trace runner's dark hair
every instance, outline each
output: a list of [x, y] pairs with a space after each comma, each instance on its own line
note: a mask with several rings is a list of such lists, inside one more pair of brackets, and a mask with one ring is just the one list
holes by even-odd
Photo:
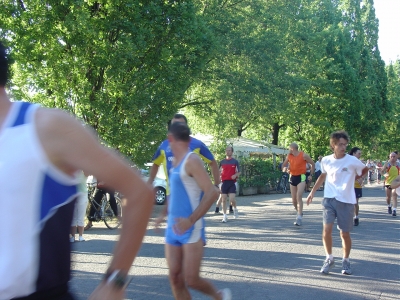
[[336, 144], [339, 140], [341, 138], [345, 139], [348, 142], [350, 142], [350, 138], [347, 132], [343, 130], [339, 130], [339, 131], [334, 132], [330, 135], [330, 139]]
[[349, 152], [348, 154], [353, 156], [357, 151], [361, 150], [361, 149], [357, 147], [353, 147]]
[[176, 122], [172, 124], [171, 125], [169, 129], [169, 133], [172, 134], [177, 141], [182, 141], [186, 142], [190, 141], [190, 129], [186, 123], [180, 122]]

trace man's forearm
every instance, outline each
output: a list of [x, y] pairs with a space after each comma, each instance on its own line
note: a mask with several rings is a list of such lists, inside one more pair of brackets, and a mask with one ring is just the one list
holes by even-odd
[[213, 185], [212, 189], [210, 189], [206, 192], [204, 194], [201, 200], [199, 205], [193, 212], [190, 216], [189, 219], [192, 224], [193, 224], [199, 219], [206, 214], [209, 209], [214, 202], [216, 198], [217, 198], [219, 194], [219, 190], [215, 187]]
[[133, 194], [132, 192], [126, 196], [127, 201], [125, 206], [122, 207], [123, 211], [122, 226], [120, 238], [114, 250], [114, 254], [113, 259], [108, 270], [121, 270], [128, 273], [134, 259], [139, 251], [143, 237], [146, 232], [148, 221], [152, 211], [154, 195], [150, 187], [145, 188], [138, 188]]

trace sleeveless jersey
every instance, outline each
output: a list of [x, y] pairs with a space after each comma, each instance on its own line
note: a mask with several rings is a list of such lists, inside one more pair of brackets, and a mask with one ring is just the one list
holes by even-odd
[[388, 167], [386, 172], [387, 172], [389, 176], [386, 178], [385, 183], [386, 185], [390, 185], [395, 178], [399, 175], [399, 171], [400, 169], [398, 165], [396, 164], [395, 166], [388, 163]]
[[[167, 195], [171, 194], [170, 193], [169, 182], [170, 169], [171, 171], [174, 156], [170, 147], [168, 140], [164, 140], [159, 147], [156, 152], [153, 156], [152, 160], [154, 164], [159, 165], [163, 164], [164, 172], [166, 177], [167, 187]], [[199, 155], [204, 162], [209, 163], [214, 160], [214, 157], [210, 151], [205, 144], [201, 141], [191, 136], [189, 146], [189, 150]]]
[[7, 299], [26, 296], [36, 292], [40, 292], [59, 287], [66, 287], [70, 276], [70, 243], [68, 238], [77, 190], [78, 178], [66, 175], [50, 163], [40, 143], [35, 127], [34, 116], [38, 106], [21, 102], [14, 102], [0, 130], [0, 181], [1, 185], [0, 206], [5, 210], [0, 219], [0, 227], [2, 231], [0, 242], [0, 299]]
[[[200, 203], [203, 194], [195, 179], [187, 174], [185, 168], [186, 162], [188, 158], [193, 152], [189, 152], [179, 165], [171, 169], [170, 176], [170, 183], [171, 193], [168, 204], [168, 216], [167, 227], [172, 228], [175, 223], [176, 218], [186, 218], [190, 216]], [[184, 242], [194, 242], [199, 240], [201, 231], [204, 230], [204, 220], [202, 216], [189, 230], [197, 233]]]
[[294, 176], [305, 174], [306, 174], [306, 161], [305, 161], [303, 156], [303, 152], [298, 152], [300, 153], [296, 156], [292, 155], [294, 154], [289, 154], [288, 157], [290, 165], [290, 174]]

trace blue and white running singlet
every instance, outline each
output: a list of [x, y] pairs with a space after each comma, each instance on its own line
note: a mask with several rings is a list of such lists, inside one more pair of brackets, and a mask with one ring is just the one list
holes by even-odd
[[0, 218], [0, 227], [2, 231], [0, 241], [0, 299], [6, 299], [27, 296], [33, 293], [60, 288], [67, 288], [67, 284], [70, 277], [70, 243], [68, 238], [79, 180], [75, 177], [69, 176], [58, 169], [49, 161], [39, 140], [35, 127], [34, 116], [38, 106], [29, 103], [19, 102], [14, 102], [3, 124], [0, 128], [0, 206], [3, 212]]
[[195, 243], [202, 239], [205, 244], [204, 217], [200, 218], [189, 230], [182, 235], [178, 235], [173, 231], [173, 227], [176, 222], [176, 218], [188, 218], [198, 206], [203, 195], [203, 193], [194, 178], [188, 175], [185, 170], [186, 161], [193, 152], [189, 152], [181, 162], [179, 165], [171, 169], [170, 176], [170, 184], [171, 194], [168, 203], [168, 217], [166, 233], [166, 243], [177, 246], [181, 246], [183, 244]]

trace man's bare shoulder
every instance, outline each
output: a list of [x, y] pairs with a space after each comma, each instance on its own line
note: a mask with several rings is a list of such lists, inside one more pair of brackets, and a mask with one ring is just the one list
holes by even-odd
[[195, 153], [191, 153], [187, 159], [187, 162], [190, 163], [196, 164], [201, 163], [199, 164], [203, 165], [203, 163], [200, 157]]
[[67, 173], [71, 173], [84, 163], [82, 158], [90, 153], [93, 157], [97, 149], [100, 150], [97, 138], [92, 131], [70, 114], [64, 111], [57, 109], [39, 108], [35, 117], [36, 128], [39, 139], [50, 161], [59, 168]]
[[83, 126], [83, 124], [77, 120], [74, 116], [69, 113], [59, 109], [48, 108], [44, 108], [40, 107], [37, 112], [36, 122], [38, 130], [42, 131], [43, 130], [49, 133], [65, 132], [74, 129], [78, 128]]

